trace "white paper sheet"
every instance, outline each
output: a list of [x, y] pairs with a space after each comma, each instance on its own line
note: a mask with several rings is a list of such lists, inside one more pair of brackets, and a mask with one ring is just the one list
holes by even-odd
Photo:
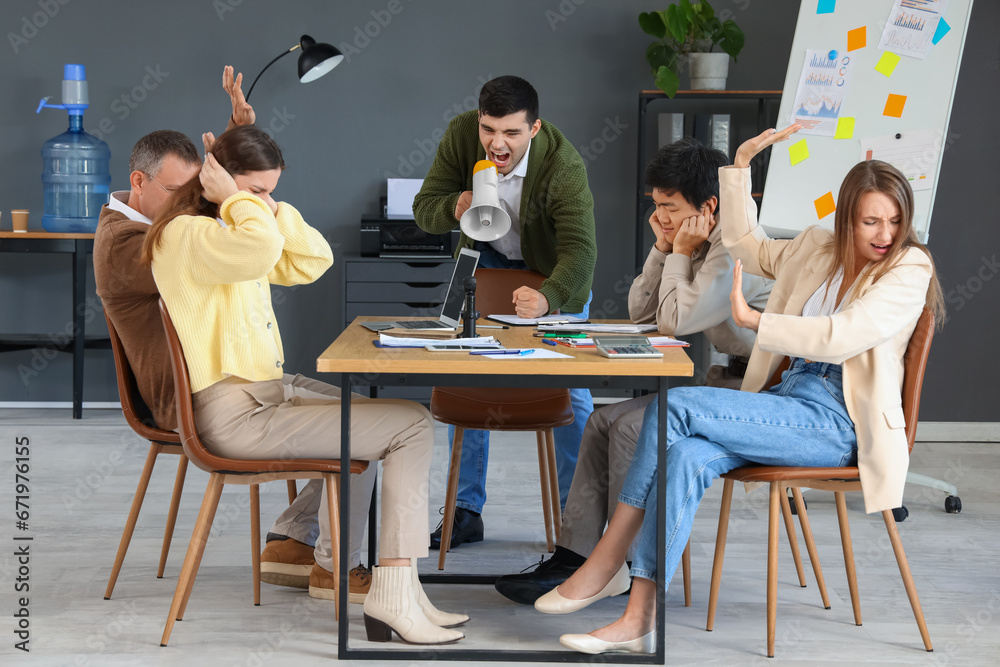
[[934, 181], [936, 167], [939, 163], [939, 152], [942, 138], [939, 133], [929, 130], [900, 131], [894, 135], [864, 138], [860, 140], [861, 148], [860, 159], [864, 161], [875, 159], [889, 163], [901, 171], [908, 180], [913, 190], [930, 190]]
[[949, 0], [896, 0], [888, 16], [877, 48], [902, 55], [925, 59], [932, 45], [934, 36], [940, 20], [947, 10]]
[[792, 123], [803, 125], [799, 133], [833, 137], [835, 133], [842, 106], [846, 98], [848, 86], [850, 80], [851, 56], [845, 53], [808, 49], [805, 55], [794, 105]]

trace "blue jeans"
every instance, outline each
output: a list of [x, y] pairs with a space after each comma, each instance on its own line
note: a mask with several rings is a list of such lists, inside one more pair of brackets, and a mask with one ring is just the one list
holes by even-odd
[[[488, 461], [489, 431], [469, 430], [464, 431], [456, 505], [480, 514], [486, 500], [486, 474]], [[565, 506], [575, 469], [583, 430], [590, 415], [593, 411], [593, 401], [589, 389], [571, 389], [570, 395], [574, 416], [574, 423], [554, 429], [554, 437], [561, 508]], [[478, 266], [484, 268], [528, 269], [522, 260], [512, 260], [499, 253], [488, 244], [476, 242], [475, 247], [481, 253]], [[581, 313], [569, 314], [585, 318], [589, 316], [591, 294]], [[454, 442], [454, 427], [449, 425], [448, 432], [449, 443]]]
[[[708, 387], [679, 387], [668, 391], [666, 471], [666, 516], [661, 519], [666, 531], [665, 582], [670, 582], [688, 540], [697, 506], [713, 480], [726, 472], [752, 462], [765, 465], [834, 467], [852, 465], [856, 460], [856, 440], [854, 427], [843, 401], [841, 366], [796, 359], [779, 384], [767, 391], [755, 393]], [[636, 542], [631, 575], [654, 580], [656, 575], [657, 497], [657, 444], [658, 402], [651, 403], [646, 410], [638, 444], [618, 501], [646, 511]]]

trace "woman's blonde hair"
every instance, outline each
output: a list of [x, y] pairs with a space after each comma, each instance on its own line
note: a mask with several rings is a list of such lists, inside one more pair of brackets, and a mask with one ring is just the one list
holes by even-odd
[[[939, 326], [943, 324], [945, 311], [943, 296], [931, 254], [924, 244], [920, 243], [913, 227], [914, 203], [913, 191], [904, 175], [890, 164], [877, 160], [859, 162], [848, 173], [841, 184], [835, 213], [834, 258], [830, 273], [831, 278], [842, 268], [847, 276], [856, 263], [854, 237], [859, 215], [861, 201], [864, 195], [873, 192], [884, 194], [894, 201], [899, 211], [899, 225], [895, 240], [884, 258], [866, 268], [874, 283], [886, 274], [910, 247], [916, 247], [925, 253], [931, 262], [932, 274], [926, 296], [925, 305], [932, 311]], [[849, 300], [858, 297], [856, 288], [849, 294]], [[855, 285], [860, 286], [865, 280], [859, 280]]]
[[[241, 126], [228, 131], [219, 136], [212, 146], [211, 152], [222, 167], [232, 176], [258, 171], [268, 171], [285, 167], [281, 150], [271, 137], [261, 130], [253, 126]], [[155, 219], [144, 241], [142, 250], [141, 261], [147, 264], [151, 263], [154, 252], [158, 247], [166, 226], [177, 217], [184, 215], [217, 217], [219, 205], [206, 199], [200, 178], [197, 174], [173, 193]]]

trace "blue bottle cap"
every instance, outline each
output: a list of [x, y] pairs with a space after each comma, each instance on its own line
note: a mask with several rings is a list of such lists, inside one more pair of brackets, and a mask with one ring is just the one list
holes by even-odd
[[64, 67], [64, 80], [71, 80], [82, 81], [86, 80], [85, 70], [85, 66], [81, 64], [66, 64]]

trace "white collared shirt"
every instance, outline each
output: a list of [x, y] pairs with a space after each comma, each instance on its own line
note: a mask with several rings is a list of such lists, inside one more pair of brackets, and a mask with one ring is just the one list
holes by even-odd
[[498, 174], [498, 194], [500, 206], [507, 212], [511, 219], [511, 229], [505, 236], [489, 243], [493, 248], [511, 260], [523, 260], [520, 243], [520, 227], [519, 214], [524, 182], [526, 176], [531, 143], [530, 139], [528, 147], [523, 157], [509, 174]]
[[122, 213], [130, 220], [141, 222], [148, 225], [152, 225], [152, 220], [126, 204], [130, 195], [130, 191], [115, 191], [109, 196], [108, 208]]

